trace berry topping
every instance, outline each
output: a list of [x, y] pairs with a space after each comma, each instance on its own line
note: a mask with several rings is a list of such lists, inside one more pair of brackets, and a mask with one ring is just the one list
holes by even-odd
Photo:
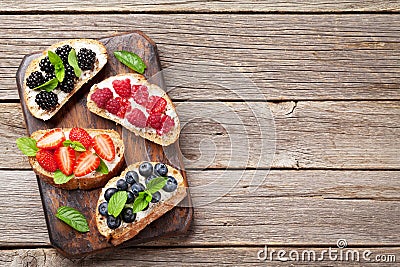
[[58, 96], [54, 93], [52, 92], [42, 91], [38, 93], [35, 98], [35, 101], [41, 109], [46, 110], [50, 110], [57, 106], [58, 104]]
[[175, 126], [175, 122], [174, 121], [170, 116], [166, 115], [162, 117], [162, 128], [158, 130], [157, 129], [157, 134], [162, 135], [167, 133]]
[[140, 128], [144, 128], [146, 125], [146, 117], [143, 112], [139, 109], [136, 108], [131, 111], [131, 112], [127, 114], [126, 119], [127, 117], [128, 122], [135, 126]]
[[60, 90], [66, 93], [69, 93], [73, 91], [74, 87], [74, 79], [70, 77], [65, 77], [64, 79], [59, 85]]
[[164, 191], [168, 192], [172, 192], [176, 189], [178, 185], [177, 181], [174, 177], [170, 176], [168, 176], [167, 182], [163, 188]]
[[73, 48], [69, 45], [64, 45], [64, 46], [56, 48], [55, 53], [60, 57], [64, 64], [67, 64], [68, 62], [68, 57], [69, 53], [72, 49]]
[[48, 150], [39, 150], [36, 154], [36, 159], [41, 167], [47, 171], [51, 172], [55, 172], [58, 168], [58, 166], [54, 156], [53, 152]]
[[114, 160], [115, 156], [115, 147], [113, 141], [109, 135], [105, 134], [99, 134], [93, 138], [93, 147], [95, 151], [101, 158], [105, 160], [110, 161]]
[[45, 81], [43, 74], [39, 71], [33, 71], [29, 76], [26, 81], [26, 85], [30, 88], [33, 89], [43, 84]]
[[122, 191], [123, 191], [127, 190], [128, 186], [128, 185], [124, 179], [119, 179], [116, 183], [117, 188]]
[[63, 145], [62, 144], [66, 139], [64, 134], [61, 128], [56, 128], [51, 130], [42, 136], [37, 142], [37, 147], [43, 149], [54, 149], [59, 147]]
[[147, 185], [150, 181], [158, 177], [158, 176], [153, 174], [149, 176], [145, 179], [145, 184]]
[[100, 158], [94, 154], [90, 151], [86, 151], [81, 154], [78, 158], [76, 162], [76, 167], [74, 171], [75, 176], [77, 177], [84, 176], [88, 174], [97, 169], [100, 164]]
[[96, 53], [94, 52], [90, 49], [85, 48], [81, 48], [77, 54], [78, 64], [82, 71], [88, 70], [92, 70], [96, 59]]
[[127, 191], [127, 199], [126, 204], [130, 204], [133, 203], [135, 199], [135, 194], [134, 196], [133, 192], [129, 191]]
[[163, 115], [155, 113], [157, 114], [150, 114], [148, 118], [147, 119], [147, 123], [146, 121], [147, 126], [151, 127], [157, 130], [161, 130], [161, 129], [163, 125], [162, 118], [162, 116]]
[[168, 169], [166, 165], [162, 163], [157, 163], [154, 168], [154, 174], [161, 176], [166, 176], [168, 172]]
[[54, 154], [57, 164], [62, 173], [63, 173], [68, 176], [72, 174], [75, 166], [75, 150], [70, 147], [64, 147], [62, 146], [57, 149]]
[[112, 195], [113, 195], [120, 190], [116, 189], [117, 188], [109, 188], [105, 191], [104, 196], [105, 200], [108, 201], [111, 199]]
[[121, 105], [119, 101], [115, 99], [112, 99], [112, 98], [108, 100], [106, 104], [106, 110], [112, 114], [117, 115], [117, 114], [120, 109]]
[[47, 82], [55, 78], [56, 78], [54, 71], [53, 73], [47, 73], [44, 78], [45, 78], [45, 82]]
[[152, 195], [152, 199], [151, 201], [152, 203], [156, 203], [160, 201], [161, 199], [161, 193], [158, 191]]
[[133, 209], [131, 208], [127, 208], [123, 209], [123, 210], [121, 214], [122, 214], [122, 220], [127, 223], [131, 223], [131, 222], [135, 221], [136, 217], [136, 213], [133, 213]]
[[119, 97], [117, 97], [116, 100], [119, 101], [119, 102], [121, 106], [117, 114], [118, 117], [123, 118], [125, 117], [125, 113], [128, 111], [130, 111], [131, 105], [128, 99]]
[[121, 224], [121, 220], [120, 216], [119, 216], [115, 218], [114, 216], [110, 215], [107, 218], [107, 224], [110, 229], [114, 229], [118, 228]]
[[112, 83], [113, 86], [116, 92], [119, 96], [127, 98], [131, 96], [131, 88], [130, 79], [126, 78], [128, 79], [122, 80], [114, 80]]
[[54, 67], [51, 63], [47, 55], [46, 57], [41, 60], [39, 64], [40, 70], [44, 71], [46, 73], [54, 73]]
[[148, 89], [146, 86], [142, 85], [141, 85], [137, 87], [135, 86], [131, 88], [138, 88], [136, 89], [132, 89], [133, 93], [133, 99], [136, 100], [134, 101], [140, 105], [145, 106], [146, 106], [149, 96]]
[[73, 67], [71, 65], [67, 64], [64, 65], [65, 69], [65, 78], [76, 79], [75, 73]]
[[94, 101], [99, 108], [105, 108], [106, 106], [107, 101], [113, 97], [113, 94], [109, 88], [106, 88], [102, 89], [97, 89], [91, 96], [91, 100]]
[[98, 208], [99, 213], [104, 216], [107, 216], [108, 214], [108, 203], [106, 202], [104, 202], [100, 204]]
[[69, 139], [72, 141], [77, 141], [81, 143], [87, 150], [91, 147], [93, 143], [93, 139], [92, 138], [86, 130], [82, 128], [81, 128], [76, 127], [72, 128], [69, 134]]
[[143, 162], [139, 167], [139, 171], [140, 175], [145, 176], [143, 177], [148, 177], [152, 174], [153, 170], [153, 167], [151, 163], [147, 162]]
[[139, 192], [143, 192], [145, 189], [144, 185], [140, 183], [135, 183], [137, 184], [133, 184], [131, 187], [132, 192], [136, 198], [139, 194]]
[[125, 179], [127, 183], [131, 185], [139, 182], [139, 177], [137, 173], [138, 172], [132, 171], [128, 171], [125, 176]]
[[149, 102], [146, 105], [146, 109], [149, 114], [163, 113], [164, 112], [167, 105], [167, 101], [163, 98], [158, 96], [152, 96], [149, 98]]

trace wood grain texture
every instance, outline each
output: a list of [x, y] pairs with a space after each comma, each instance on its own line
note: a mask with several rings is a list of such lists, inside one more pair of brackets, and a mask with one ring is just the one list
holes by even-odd
[[[265, 170], [252, 171], [236, 170], [188, 171], [188, 178], [191, 185], [191, 193], [194, 205], [194, 221], [187, 235], [169, 238], [160, 238], [144, 246], [220, 246], [278, 244], [317, 244], [321, 245], [334, 243], [338, 238], [346, 238], [349, 244], [360, 245], [400, 245], [400, 226], [396, 222], [400, 219], [399, 200], [400, 184], [398, 171], [319, 171], [273, 170], [269, 172]], [[5, 203], [14, 203], [0, 208], [0, 224], [1, 228], [0, 247], [21, 246], [48, 245], [49, 241], [35, 176], [32, 171], [0, 171], [0, 202]]]
[[0, 87], [0, 99], [17, 99], [15, 88], [15, 73], [23, 55], [39, 50], [61, 39], [78, 38], [98, 38], [135, 29], [140, 29], [147, 33], [158, 45], [162, 65], [166, 82], [173, 100], [218, 99], [241, 100], [245, 99], [272, 100], [347, 100], [351, 99], [386, 100], [400, 99], [399, 89], [400, 65], [400, 14], [347, 14], [343, 15], [331, 14], [318, 15], [278, 14], [250, 15], [214, 14], [110, 14], [74, 15], [26, 15], [22, 21], [18, 15], [3, 15], [0, 24], [0, 34], [3, 38], [0, 42], [0, 74], [3, 78]]
[[[142, 248], [122, 249], [115, 252], [89, 257], [80, 261], [76, 261], [67, 259], [58, 254], [54, 249], [23, 249], [0, 251], [0, 264], [11, 267], [22, 266], [35, 266], [50, 267], [61, 266], [65, 267], [82, 266], [94, 266], [98, 267], [107, 266], [121, 266], [125, 267], [134, 266], [206, 266], [210, 265], [217, 266], [289, 266], [289, 264], [295, 264], [295, 266], [311, 266], [306, 253], [303, 258], [301, 253], [307, 250], [311, 250], [315, 252], [317, 259], [326, 248], [306, 247], [284, 247], [272, 246], [268, 247], [268, 252], [275, 251], [274, 257], [274, 261], [262, 261], [257, 258], [258, 251], [264, 248], [260, 247], [209, 248]], [[346, 255], [342, 258], [345, 260], [329, 260], [329, 256], [325, 252], [325, 257], [320, 262], [321, 265], [338, 266], [361, 266], [377, 266], [381, 265], [388, 266], [396, 266], [400, 249], [397, 247], [387, 247], [383, 248], [369, 247], [357, 248], [350, 248], [358, 253], [360, 261], [346, 261]], [[277, 252], [281, 250], [286, 251], [286, 257], [288, 257], [289, 252], [296, 249], [299, 253], [299, 261], [281, 262], [277, 260]], [[385, 255], [386, 262], [375, 263], [375, 257], [384, 258], [379, 255]], [[367, 250], [372, 253], [364, 259], [362, 253]], [[154, 250], [157, 250], [157, 257], [154, 257]], [[344, 248], [343, 253], [350, 251]], [[311, 264], [315, 266], [317, 262], [315, 261]], [[351, 254], [347, 257], [351, 259]], [[134, 259], [131, 258], [134, 253]], [[391, 255], [395, 255], [394, 259]]]
[[[400, 146], [397, 140], [400, 133], [400, 104], [396, 101], [329, 101], [313, 102], [302, 101], [273, 103], [253, 102], [238, 103], [224, 102], [185, 102], [177, 103], [177, 111], [180, 117], [182, 129], [180, 141], [180, 147], [184, 157], [185, 167], [190, 168], [242, 168], [246, 167], [273, 168], [299, 168], [392, 169], [400, 169], [398, 153]], [[0, 169], [30, 168], [25, 157], [16, 149], [15, 139], [25, 135], [19, 104], [0, 104], [0, 140], [3, 145], [0, 149]]]
[[303, 0], [297, 1], [293, 0], [287, 1], [278, 0], [260, 1], [250, 1], [236, 0], [228, 1], [224, 0], [202, 1], [184, 1], [162, 0], [152, 1], [148, 3], [141, 1], [121, 1], [113, 0], [106, 3], [101, 1], [85, 0], [81, 1], [73, 0], [68, 2], [57, 0], [50, 3], [36, 0], [31, 2], [21, 1], [3, 0], [0, 11], [4, 12], [11, 11], [22, 11], [26, 12], [39, 11], [61, 11], [74, 12], [78, 11], [82, 12], [99, 12], [103, 11], [110, 12], [204, 12], [248, 12], [252, 11], [259, 12], [332, 12], [355, 11], [400, 11], [400, 5], [397, 1], [389, 0], [379, 0], [375, 1], [371, 0], [358, 1], [350, 0], [341, 0], [333, 2], [329, 2], [320, 0]]

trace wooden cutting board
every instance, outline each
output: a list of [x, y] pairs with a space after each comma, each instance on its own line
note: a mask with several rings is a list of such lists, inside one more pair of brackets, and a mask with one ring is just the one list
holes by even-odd
[[[129, 34], [115, 36], [99, 40], [106, 46], [109, 58], [106, 66], [94, 79], [80, 89], [61, 109], [53, 118], [45, 122], [33, 117], [30, 113], [23, 98], [23, 84], [26, 68], [32, 60], [40, 55], [40, 53], [28, 55], [23, 59], [17, 73], [17, 84], [28, 134], [40, 129], [49, 129], [59, 127], [72, 127], [76, 126], [86, 128], [114, 129], [120, 133], [124, 141], [125, 147], [125, 160], [127, 165], [140, 161], [157, 161], [167, 163], [180, 170], [187, 183], [178, 141], [166, 148], [139, 137], [115, 123], [100, 117], [90, 112], [86, 106], [86, 97], [91, 85], [111, 76], [132, 71], [116, 60], [112, 53], [117, 50], [124, 50], [131, 51], [139, 55], [147, 65], [144, 75], [154, 83], [165, 89], [163, 77], [159, 73], [161, 69], [156, 44], [139, 30]], [[37, 178], [51, 244], [66, 256], [75, 258], [84, 256], [90, 253], [105, 249], [109, 249], [113, 247], [98, 231], [95, 222], [95, 213], [97, 201], [101, 188], [88, 191], [80, 190], [65, 190], [56, 188], [43, 182]], [[192, 219], [193, 212], [189, 193], [182, 205], [176, 207], [160, 218], [149, 225], [137, 236], [121, 245], [125, 247], [155, 239], [161, 236], [170, 236], [185, 232], [188, 228]], [[55, 217], [57, 208], [65, 205], [75, 208], [83, 213], [88, 220], [90, 232], [82, 234], [74, 230]]]

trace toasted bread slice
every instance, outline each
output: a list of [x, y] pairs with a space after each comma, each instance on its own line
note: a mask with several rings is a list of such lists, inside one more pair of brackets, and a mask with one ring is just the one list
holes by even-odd
[[[107, 51], [104, 45], [98, 41], [90, 39], [73, 39], [60, 42], [53, 45], [46, 49], [41, 56], [33, 60], [29, 65], [26, 71], [24, 79], [24, 95], [25, 101], [29, 110], [34, 117], [44, 120], [48, 120], [57, 113], [60, 109], [68, 100], [75, 93], [87, 82], [97, 74], [104, 66], [107, 62], [108, 57], [107, 55]], [[69, 45], [76, 50], [77, 54], [81, 48], [87, 48], [96, 53], [96, 60], [94, 64], [93, 70], [82, 71], [82, 73], [75, 83], [74, 89], [70, 93], [66, 93], [57, 88], [52, 91], [58, 96], [58, 105], [51, 110], [44, 110], [40, 108], [35, 101], [35, 97], [41, 90], [33, 90], [26, 86], [26, 80], [33, 71], [40, 71], [39, 62], [47, 56], [47, 52], [51, 50], [53, 52], [59, 47], [63, 46], [65, 45]]]
[[[110, 229], [107, 225], [107, 218], [99, 213], [98, 206], [105, 201], [104, 194], [107, 189], [116, 187], [116, 182], [120, 179], [124, 179], [127, 172], [132, 170], [138, 172], [139, 165], [143, 162], [139, 162], [129, 166], [122, 172], [120, 176], [111, 179], [101, 191], [96, 208], [96, 222], [99, 232], [104, 236], [114, 245], [120, 244], [134, 237], [149, 224], [160, 217], [180, 203], [185, 197], [187, 193], [187, 190], [184, 179], [178, 170], [168, 165], [168, 175], [172, 176], [178, 181], [178, 186], [176, 190], [170, 193], [166, 192], [162, 189], [158, 192], [162, 193], [160, 202], [150, 204], [147, 210], [138, 212], [135, 221], [131, 223], [127, 223], [122, 221], [120, 226], [114, 230]], [[145, 185], [145, 178], [139, 174], [139, 182]], [[158, 162], [150, 162], [153, 166]]]
[[[87, 106], [90, 111], [100, 116], [116, 122], [120, 124], [137, 135], [147, 139], [155, 143], [165, 146], [172, 144], [179, 138], [180, 130], [180, 122], [175, 107], [165, 91], [156, 85], [149, 83], [143, 75], [132, 73], [128, 73], [110, 77], [99, 83], [92, 86], [87, 97]], [[158, 96], [164, 98], [167, 103], [165, 114], [171, 117], [174, 121], [174, 126], [170, 131], [162, 135], [158, 134], [155, 129], [149, 127], [141, 128], [135, 126], [128, 121], [127, 118], [121, 118], [109, 112], [105, 109], [99, 108], [95, 102], [91, 98], [92, 94], [98, 89], [109, 88], [113, 93], [115, 97], [119, 97], [113, 88], [112, 83], [115, 80], [122, 80], [127, 78], [131, 80], [131, 85], [144, 85], [148, 87], [149, 96]], [[132, 109], [135, 108], [139, 108], [144, 114], [148, 116], [146, 109], [138, 104], [132, 99], [130, 99]]]
[[[99, 134], [106, 134], [110, 136], [113, 141], [115, 148], [116, 155], [114, 160], [110, 162], [104, 161], [108, 167], [109, 171], [109, 174], [103, 174], [95, 171], [84, 176], [80, 177], [75, 177], [66, 183], [62, 184], [54, 184], [54, 173], [46, 171], [40, 166], [35, 157], [29, 157], [29, 161], [35, 173], [44, 181], [56, 187], [69, 190], [78, 189], [82, 189], [86, 190], [101, 187], [105, 185], [110, 178], [118, 174], [125, 163], [124, 156], [124, 145], [122, 140], [120, 136], [117, 132], [113, 130], [93, 129], [85, 129], [91, 137], [93, 137]], [[38, 140], [46, 133], [51, 130], [40, 130], [32, 133], [31, 137]], [[68, 140], [68, 135], [71, 129], [69, 128], [64, 128], [63, 130]]]

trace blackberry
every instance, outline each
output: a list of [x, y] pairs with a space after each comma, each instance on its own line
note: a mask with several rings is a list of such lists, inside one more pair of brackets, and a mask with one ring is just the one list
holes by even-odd
[[78, 63], [79, 67], [84, 71], [85, 70], [92, 70], [96, 59], [96, 53], [94, 52], [90, 49], [85, 48], [81, 48], [78, 53], [77, 55]]
[[70, 50], [71, 52], [72, 47], [68, 45], [64, 45], [64, 46], [56, 48], [55, 52], [62, 60], [64, 64], [67, 64], [68, 62], [68, 57]]
[[42, 91], [36, 95], [35, 101], [39, 106], [42, 109], [46, 110], [50, 110], [55, 107], [58, 103], [58, 98], [56, 94], [52, 92]]
[[66, 93], [70, 93], [74, 88], [74, 79], [69, 78], [65, 77], [63, 81], [60, 84], [59, 82], [59, 86], [60, 90]]
[[47, 82], [55, 78], [56, 78], [54, 71], [53, 73], [47, 73], [44, 78], [45, 80], [45, 82]]
[[46, 73], [53, 73], [54, 71], [54, 67], [51, 63], [47, 55], [46, 57], [41, 60], [39, 64], [40, 69]]
[[69, 78], [70, 79], [74, 79], [76, 78], [75, 73], [73, 67], [68, 64], [64, 64], [65, 72], [65, 79]]
[[30, 88], [33, 89], [39, 86], [45, 82], [45, 79], [43, 75], [40, 71], [35, 71], [30, 74], [26, 81], [26, 85]]

